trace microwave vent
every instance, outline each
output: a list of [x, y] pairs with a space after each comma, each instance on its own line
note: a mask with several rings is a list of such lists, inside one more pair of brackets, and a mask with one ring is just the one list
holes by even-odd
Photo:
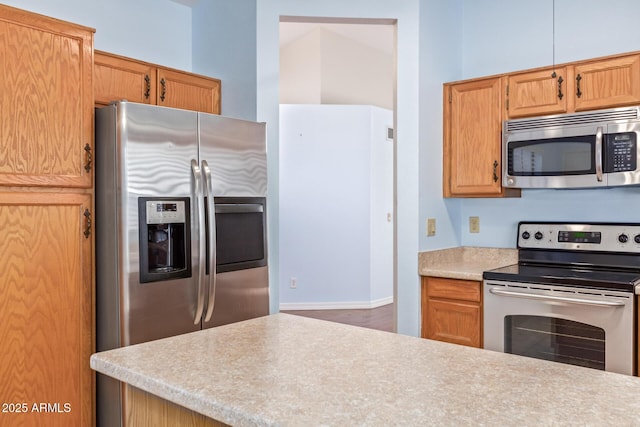
[[640, 107], [635, 106], [633, 107], [620, 108], [568, 114], [564, 114], [506, 121], [505, 129], [507, 132], [520, 131], [527, 131], [535, 129], [577, 125], [604, 123], [619, 121], [640, 120]]

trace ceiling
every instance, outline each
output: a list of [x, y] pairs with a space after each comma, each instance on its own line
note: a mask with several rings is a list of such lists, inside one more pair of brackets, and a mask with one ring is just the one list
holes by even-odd
[[280, 22], [280, 46], [282, 47], [313, 31], [318, 28], [322, 28], [368, 46], [382, 51], [388, 54], [393, 54], [395, 49], [395, 25], [335, 23]]

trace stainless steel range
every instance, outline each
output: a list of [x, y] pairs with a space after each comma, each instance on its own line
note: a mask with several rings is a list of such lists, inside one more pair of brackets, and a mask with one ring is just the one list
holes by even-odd
[[636, 289], [640, 290], [640, 224], [531, 222], [520, 222], [518, 226], [518, 264], [484, 272], [484, 348], [493, 350], [631, 375], [636, 373], [636, 295]]

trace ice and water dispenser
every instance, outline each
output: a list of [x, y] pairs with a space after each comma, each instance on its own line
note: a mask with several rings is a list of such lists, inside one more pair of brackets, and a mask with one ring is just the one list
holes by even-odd
[[138, 201], [140, 257], [140, 283], [146, 283], [180, 278], [191, 277], [190, 233], [189, 198], [171, 198], [159, 197], [153, 198], [141, 197]]

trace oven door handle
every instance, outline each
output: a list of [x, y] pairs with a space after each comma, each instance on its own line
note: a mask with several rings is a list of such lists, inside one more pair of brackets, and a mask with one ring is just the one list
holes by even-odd
[[625, 305], [625, 302], [621, 301], [593, 300], [558, 296], [553, 296], [529, 293], [503, 290], [498, 288], [490, 288], [489, 292], [495, 295], [510, 297], [522, 298], [554, 302], [562, 302], [586, 305], [604, 307], [621, 307]]

